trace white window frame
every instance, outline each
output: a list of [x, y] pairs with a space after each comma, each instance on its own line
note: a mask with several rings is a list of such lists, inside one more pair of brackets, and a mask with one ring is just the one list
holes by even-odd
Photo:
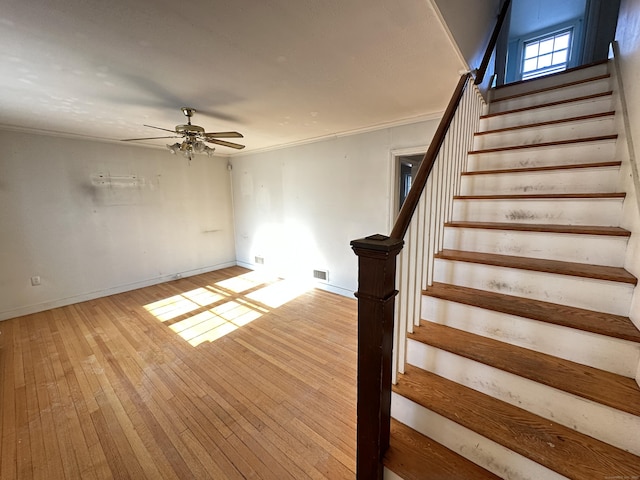
[[[522, 51], [519, 69], [521, 74], [521, 78], [525, 80], [547, 75], [563, 71], [567, 69], [572, 56], [575, 34], [573, 26], [528, 39], [522, 42]], [[538, 55], [527, 59], [525, 57], [527, 46], [533, 43], [541, 43], [567, 34], [569, 35], [566, 59], [563, 63], [553, 64], [524, 72], [526, 61], [535, 58], [539, 58], [544, 55], [553, 54], [558, 51], [554, 49], [550, 52], [541, 55], [538, 51]]]

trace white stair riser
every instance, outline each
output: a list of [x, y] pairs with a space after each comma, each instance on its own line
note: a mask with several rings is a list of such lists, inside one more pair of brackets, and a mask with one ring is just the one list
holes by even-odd
[[438, 442], [451, 450], [506, 480], [567, 480], [567, 478], [493, 441], [434, 412], [429, 410], [414, 402], [393, 392], [392, 394], [391, 413], [394, 418]]
[[539, 93], [493, 102], [489, 106], [489, 112], [492, 113], [504, 112], [554, 102], [562, 101], [585, 96], [597, 94], [611, 90], [611, 82], [609, 78], [587, 82], [579, 85], [561, 88]]
[[640, 357], [640, 344], [607, 336], [547, 323], [428, 296], [422, 296], [421, 316], [425, 320], [497, 340], [628, 377], [633, 379]]
[[431, 372], [558, 423], [638, 455], [640, 454], [640, 418], [621, 411], [527, 379], [413, 340], [409, 340], [407, 360], [410, 364]]
[[523, 256], [535, 258], [620, 267], [624, 266], [626, 248], [628, 237], [540, 232], [484, 229], [478, 228], [446, 227], [444, 234], [444, 248], [448, 249], [497, 254]]
[[383, 476], [383, 480], [403, 480], [402, 477], [401, 477], [390, 470], [386, 467], [384, 467]]
[[522, 223], [532, 224], [536, 223], [586, 225], [619, 226], [619, 221], [622, 209], [622, 199], [618, 198], [606, 199], [508, 199], [476, 200], [455, 199], [453, 205], [453, 221], [501, 222]]
[[583, 68], [567, 72], [560, 75], [552, 75], [529, 81], [520, 82], [510, 85], [498, 88], [492, 92], [492, 100], [499, 99], [508, 96], [525, 93], [536, 90], [587, 79], [607, 74], [608, 72], [608, 64], [604, 63], [587, 68]]
[[619, 315], [628, 316], [633, 289], [633, 285], [617, 282], [526, 270], [442, 259], [436, 259], [434, 267], [434, 281], [511, 295]]
[[544, 143], [583, 138], [590, 138], [598, 136], [614, 134], [614, 115], [609, 116], [586, 120], [574, 121], [542, 126], [490, 133], [474, 136], [473, 149], [477, 150]]
[[477, 171], [510, 168], [540, 167], [545, 166], [568, 165], [613, 161], [615, 153], [616, 143], [615, 139], [605, 141], [587, 142], [547, 147], [538, 147], [480, 154], [469, 154], [468, 159], [467, 171]]
[[534, 194], [595, 193], [616, 193], [618, 184], [620, 167], [615, 165], [610, 167], [600, 167], [538, 171], [499, 173], [472, 175], [463, 175], [461, 179], [461, 188], [460, 195], [498, 195], [521, 194]]
[[574, 101], [569, 103], [524, 111], [508, 113], [482, 118], [479, 127], [479, 131], [484, 131], [530, 124], [535, 123], [557, 120], [579, 116], [607, 112], [613, 110], [613, 95], [609, 95], [587, 100]]

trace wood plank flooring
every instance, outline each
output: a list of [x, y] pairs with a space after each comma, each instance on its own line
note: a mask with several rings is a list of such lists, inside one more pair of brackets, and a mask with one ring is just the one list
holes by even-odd
[[355, 477], [356, 379], [357, 340], [356, 301], [318, 290], [290, 293], [285, 283], [265, 281], [246, 269], [235, 267], [1, 322], [0, 323], [0, 478], [5, 479], [280, 479], [351, 479]]

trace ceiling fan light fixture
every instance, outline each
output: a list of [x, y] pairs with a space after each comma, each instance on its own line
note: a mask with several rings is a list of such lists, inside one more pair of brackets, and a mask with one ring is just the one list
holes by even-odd
[[155, 140], [165, 138], [177, 138], [184, 137], [182, 143], [166, 144], [171, 154], [176, 154], [179, 152], [191, 161], [193, 154], [207, 154], [210, 158], [214, 153], [216, 148], [208, 146], [205, 142], [212, 143], [236, 149], [244, 149], [243, 145], [220, 139], [221, 138], [243, 138], [243, 134], [233, 131], [215, 132], [205, 132], [204, 128], [200, 126], [191, 124], [191, 118], [196, 110], [188, 107], [182, 107], [183, 114], [187, 117], [188, 123], [181, 125], [177, 125], [173, 131], [165, 128], [146, 125], [148, 127], [176, 134], [171, 136], [124, 139], [123, 141], [132, 141]]
[[178, 151], [180, 151], [180, 144], [178, 143], [176, 143], [171, 145], [167, 144], [166, 146], [169, 150], [171, 154], [177, 154]]

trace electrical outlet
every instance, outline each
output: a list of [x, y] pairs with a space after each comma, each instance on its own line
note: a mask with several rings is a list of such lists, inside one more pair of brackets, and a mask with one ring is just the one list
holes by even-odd
[[32, 276], [31, 278], [31, 282], [32, 286], [37, 286], [41, 285], [41, 280], [40, 276]]

